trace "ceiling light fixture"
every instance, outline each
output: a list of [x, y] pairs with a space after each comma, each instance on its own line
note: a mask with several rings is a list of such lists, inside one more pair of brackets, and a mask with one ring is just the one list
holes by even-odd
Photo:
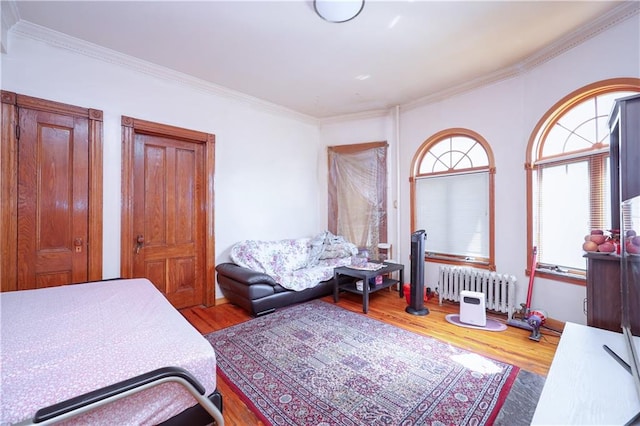
[[364, 7], [364, 0], [314, 0], [314, 8], [317, 14], [323, 19], [329, 22], [336, 23], [346, 22], [358, 16]]

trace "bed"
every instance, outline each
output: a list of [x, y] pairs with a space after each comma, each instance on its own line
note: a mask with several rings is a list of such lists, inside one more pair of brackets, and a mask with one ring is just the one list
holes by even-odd
[[197, 424], [198, 422], [223, 424], [221, 395], [216, 391], [216, 362], [214, 349], [182, 316], [147, 279], [127, 279], [0, 293], [0, 343], [1, 407], [0, 424], [42, 424], [63, 420], [67, 424], [113, 425]]

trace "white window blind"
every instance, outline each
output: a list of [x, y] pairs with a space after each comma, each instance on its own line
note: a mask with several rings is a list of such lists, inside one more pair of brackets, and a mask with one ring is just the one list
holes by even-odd
[[489, 258], [489, 171], [484, 171], [472, 173], [421, 177], [416, 180], [415, 202], [416, 208], [416, 229], [425, 229], [428, 236], [426, 251], [430, 253], [442, 253], [450, 255], [467, 257], [479, 260]]
[[610, 202], [610, 181], [607, 155], [593, 155], [585, 158], [557, 164], [547, 164], [538, 166], [534, 172], [534, 192], [538, 204], [534, 213], [534, 224], [536, 228], [534, 241], [538, 249], [538, 260], [542, 264], [577, 270], [585, 270], [585, 260], [580, 246], [584, 237], [592, 229], [609, 229], [611, 221]]

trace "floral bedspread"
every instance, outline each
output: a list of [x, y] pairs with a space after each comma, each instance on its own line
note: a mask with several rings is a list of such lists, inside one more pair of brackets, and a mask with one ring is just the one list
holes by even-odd
[[[0, 298], [2, 344], [0, 348], [1, 383], [0, 425], [16, 424], [32, 418], [39, 409], [162, 367], [173, 366], [185, 368], [204, 386], [208, 395], [216, 389], [216, 354], [212, 347], [147, 279], [125, 279], [1, 293]], [[195, 404], [193, 396], [177, 383], [165, 383], [100, 407], [60, 424], [66, 425], [153, 425], [161, 423]]]
[[233, 262], [241, 266], [270, 275], [283, 287], [290, 290], [299, 291], [316, 286], [319, 282], [324, 281], [333, 277], [333, 269], [338, 266], [343, 266], [351, 264], [351, 256], [357, 255], [358, 249], [354, 244], [348, 242], [343, 238], [326, 231], [312, 238], [287, 239], [275, 241], [244, 240], [238, 243], [231, 249], [230, 255]]

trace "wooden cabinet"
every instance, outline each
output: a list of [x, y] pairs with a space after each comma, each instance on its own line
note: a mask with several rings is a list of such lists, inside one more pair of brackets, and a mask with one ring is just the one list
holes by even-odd
[[[622, 315], [621, 272], [621, 257], [594, 252], [585, 254], [587, 261], [587, 325], [621, 333]], [[629, 319], [633, 335], [640, 336], [640, 289], [636, 287], [631, 287], [628, 294], [630, 310]], [[640, 258], [633, 258], [628, 261], [632, 263], [634, 268], [640, 268]]]
[[585, 254], [587, 261], [587, 325], [617, 332], [621, 332], [621, 309], [622, 305], [621, 301], [620, 282], [620, 257], [615, 255], [611, 255], [593, 252]]

